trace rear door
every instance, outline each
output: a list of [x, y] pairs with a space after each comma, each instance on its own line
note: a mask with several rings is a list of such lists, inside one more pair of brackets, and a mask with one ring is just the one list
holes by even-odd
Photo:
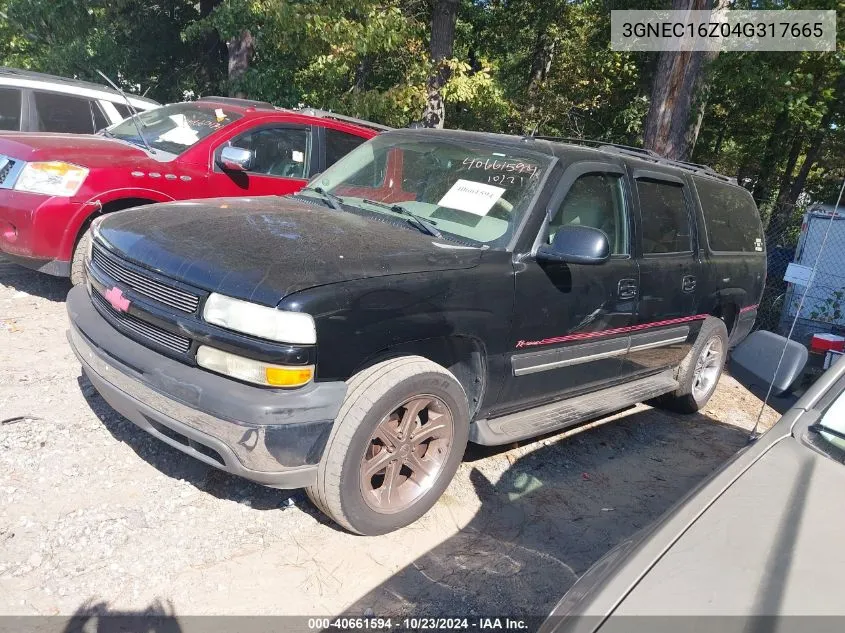
[[705, 316], [696, 313], [702, 267], [694, 217], [694, 200], [688, 182], [674, 172], [657, 166], [645, 169], [634, 167], [631, 173], [638, 210], [639, 227], [637, 245], [640, 276], [640, 300], [634, 327], [631, 332], [630, 348], [624, 362], [624, 372], [628, 375], [644, 374], [678, 364], [685, 356]]
[[588, 265], [538, 262], [531, 254], [517, 255], [515, 270], [516, 301], [513, 336], [514, 342], [508, 373], [496, 413], [504, 413], [567, 397], [622, 380], [622, 357], [627, 349], [628, 329], [633, 323], [637, 306], [639, 275], [636, 262], [631, 253], [631, 198], [622, 163], [584, 161], [568, 167], [548, 205], [547, 216], [535, 241], [533, 252], [542, 243], [550, 243], [556, 229], [566, 224], [579, 224], [601, 229], [608, 235], [612, 254], [610, 260], [601, 265]]
[[[281, 195], [295, 192], [301, 188], [316, 169], [315, 139], [311, 126], [280, 122], [260, 124], [242, 131], [215, 149], [210, 180], [214, 196]], [[247, 149], [254, 153], [253, 167], [248, 171], [236, 171], [224, 170], [219, 163], [220, 154], [226, 145]]]

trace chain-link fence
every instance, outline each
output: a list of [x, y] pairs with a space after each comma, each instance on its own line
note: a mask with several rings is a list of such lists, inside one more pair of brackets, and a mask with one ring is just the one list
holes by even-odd
[[[831, 215], [834, 209], [823, 206], [805, 208], [792, 205], [761, 205], [760, 207], [764, 222], [767, 250], [767, 279], [755, 327], [787, 335], [794, 320], [795, 326], [792, 339], [807, 345], [813, 333], [829, 332], [845, 334], [845, 210], [841, 209], [836, 216]], [[789, 283], [784, 280], [788, 265], [793, 262], [809, 269], [815, 267], [815, 274], [805, 283]]]

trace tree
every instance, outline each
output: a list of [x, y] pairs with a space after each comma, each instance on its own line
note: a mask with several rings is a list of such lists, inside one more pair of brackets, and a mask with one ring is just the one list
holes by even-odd
[[[650, 149], [663, 156], [674, 159], [687, 159], [697, 133], [693, 135], [689, 132], [696, 88], [702, 88], [701, 74], [708, 54], [704, 51], [662, 51], [658, 58], [657, 69], [653, 79], [653, 84], [649, 109], [644, 126], [643, 143], [645, 148]], [[712, 0], [674, 0], [672, 9], [677, 10], [706, 10], [712, 7]]]
[[426, 103], [422, 117], [422, 122], [425, 127], [442, 128], [445, 122], [445, 107], [442, 91], [452, 73], [452, 69], [447, 61], [453, 53], [458, 4], [458, 0], [436, 0], [432, 11], [430, 45], [431, 62], [433, 67], [427, 81], [426, 92]]

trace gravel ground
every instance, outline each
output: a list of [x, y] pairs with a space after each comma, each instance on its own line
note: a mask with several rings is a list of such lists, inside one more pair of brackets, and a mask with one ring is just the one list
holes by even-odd
[[[157, 441], [112, 411], [83, 376], [65, 340], [67, 282], [31, 272], [0, 261], [0, 498], [0, 614], [70, 614], [90, 611], [131, 613], [145, 610], [175, 614], [278, 614], [323, 615], [340, 613], [390, 615], [483, 614], [542, 615], [600, 555], [659, 515], [742, 447], [759, 409], [759, 401], [726, 375], [707, 409], [693, 416], [673, 416], [640, 405], [620, 415], [508, 450], [470, 449], [451, 487], [434, 509], [415, 525], [383, 537], [367, 538], [346, 534], [321, 517], [302, 494], [267, 489], [214, 470]], [[767, 409], [763, 426], [770, 426], [778, 415]]]

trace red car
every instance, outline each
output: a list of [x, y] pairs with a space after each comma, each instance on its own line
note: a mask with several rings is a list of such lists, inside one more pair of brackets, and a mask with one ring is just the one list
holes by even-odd
[[172, 104], [144, 112], [93, 135], [0, 133], [0, 250], [12, 261], [56, 276], [70, 276], [75, 284], [84, 278], [83, 262], [88, 224], [97, 215], [149, 203], [212, 197], [281, 195], [297, 191], [313, 176], [382, 130], [382, 126], [321, 111], [278, 109], [268, 103], [210, 96], [197, 101]]

